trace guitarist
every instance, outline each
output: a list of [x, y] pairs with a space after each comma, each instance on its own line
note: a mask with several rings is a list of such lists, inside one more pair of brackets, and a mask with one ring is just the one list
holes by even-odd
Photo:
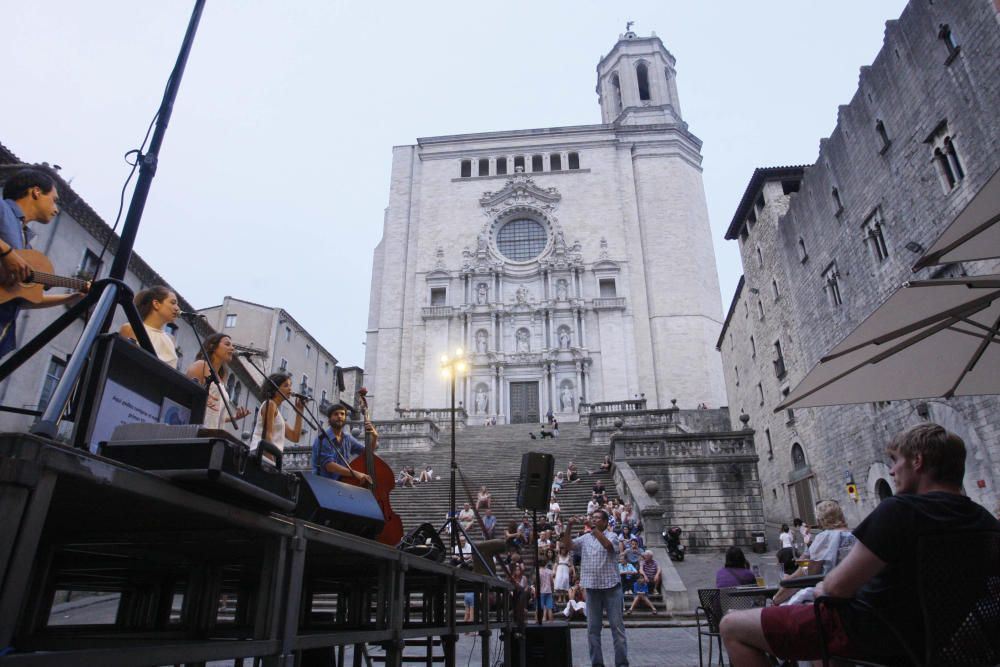
[[[3, 269], [0, 282], [8, 286], [30, 279], [31, 267], [19, 254], [19, 250], [30, 249], [30, 241], [35, 235], [26, 225], [34, 221], [49, 224], [59, 212], [59, 197], [54, 178], [43, 170], [35, 168], [26, 168], [15, 173], [5, 182], [3, 190], [3, 202], [0, 206], [0, 263]], [[16, 318], [21, 307], [37, 308], [73, 304], [82, 298], [83, 292], [45, 296], [40, 304], [26, 304], [18, 298], [0, 305], [0, 358], [16, 348]]]
[[[326, 438], [321, 433], [313, 442], [313, 455], [314, 467], [318, 475], [337, 481], [344, 475], [371, 485], [371, 477], [347, 466], [356, 456], [365, 452], [365, 446], [344, 429], [347, 419], [347, 408], [342, 404], [334, 404], [328, 414], [329, 428], [325, 429]], [[371, 422], [366, 420], [365, 429], [368, 432], [373, 452], [377, 449], [378, 434]]]

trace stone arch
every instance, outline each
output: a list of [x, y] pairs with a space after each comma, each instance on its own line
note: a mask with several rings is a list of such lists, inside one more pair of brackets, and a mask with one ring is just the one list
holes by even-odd
[[616, 114], [621, 112], [623, 108], [623, 100], [620, 79], [618, 73], [614, 71], [610, 78], [612, 105]]
[[794, 442], [790, 451], [790, 455], [793, 467], [793, 470], [800, 470], [805, 468], [808, 466], [803, 448], [800, 443]]
[[636, 76], [638, 93], [640, 101], [651, 101], [651, 96], [648, 64], [644, 61], [639, 61], [636, 65]]
[[891, 487], [885, 478], [880, 478], [876, 481], [874, 490], [877, 498], [880, 502], [885, 499], [894, 495]]

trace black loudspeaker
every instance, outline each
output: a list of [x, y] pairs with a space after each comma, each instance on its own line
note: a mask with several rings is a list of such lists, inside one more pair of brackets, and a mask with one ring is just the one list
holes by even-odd
[[550, 454], [538, 452], [528, 452], [522, 455], [520, 476], [518, 484], [517, 503], [517, 508], [547, 512], [549, 507], [549, 500], [554, 471], [554, 457]]
[[[513, 644], [512, 667], [532, 667], [540, 665], [547, 667], [572, 667], [572, 654], [570, 630], [568, 623], [556, 621], [542, 625], [528, 625], [523, 628], [523, 638]], [[516, 645], [524, 641], [524, 663], [520, 662], [520, 646]]]
[[300, 472], [299, 497], [295, 512], [296, 517], [334, 529], [373, 539], [384, 528], [384, 516], [373, 494], [367, 489], [332, 480], [310, 472]]

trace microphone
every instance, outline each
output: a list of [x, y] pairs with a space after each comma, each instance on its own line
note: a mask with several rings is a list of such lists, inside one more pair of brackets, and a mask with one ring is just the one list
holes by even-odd
[[241, 351], [234, 352], [234, 357], [241, 357], [248, 358], [256, 356], [264, 356], [264, 353], [257, 351], [243, 350]]
[[196, 318], [207, 319], [207, 317], [203, 314], [195, 312], [181, 311], [177, 314], [181, 317], [186, 318]]
[[297, 398], [301, 399], [307, 402], [315, 400], [310, 396], [295, 392], [293, 392], [288, 395], [293, 398]]

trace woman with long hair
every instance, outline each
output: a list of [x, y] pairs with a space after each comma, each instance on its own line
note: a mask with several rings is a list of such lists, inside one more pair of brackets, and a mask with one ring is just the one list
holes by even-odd
[[[295, 400], [296, 415], [293, 427], [286, 424], [280, 410], [281, 405], [291, 396], [292, 388], [291, 374], [279, 372], [268, 375], [261, 392], [262, 402], [251, 440], [250, 451], [256, 451], [262, 439], [268, 441], [278, 449], [283, 451], [286, 441], [298, 442], [301, 436], [303, 400], [299, 395]], [[274, 465], [276, 460], [268, 454], [262, 454], [263, 459]]]
[[[157, 285], [140, 291], [135, 295], [134, 302], [144, 326], [159, 359], [175, 369], [178, 363], [175, 340], [165, 330], [166, 325], [173, 323], [179, 315], [180, 310], [176, 294], [164, 285]], [[127, 323], [120, 327], [119, 334], [137, 343], [136, 335], [131, 325]]]
[[[230, 398], [225, 386], [225, 381], [228, 374], [227, 364], [233, 360], [234, 348], [230, 336], [217, 332], [204, 340], [204, 347], [208, 359], [199, 351], [195, 362], [188, 367], [186, 375], [200, 383], [207, 384], [208, 396], [203, 424], [208, 428], [221, 429], [228, 423], [238, 421], [250, 413], [245, 407], [230, 405]], [[211, 370], [215, 371], [220, 381], [218, 384], [211, 381]], [[231, 419], [227, 405], [234, 412]]]

